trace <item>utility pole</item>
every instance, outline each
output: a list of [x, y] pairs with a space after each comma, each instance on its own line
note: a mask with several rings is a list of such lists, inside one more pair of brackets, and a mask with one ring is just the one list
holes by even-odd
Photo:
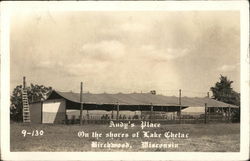
[[81, 106], [80, 111], [80, 125], [82, 125], [82, 115], [83, 107], [82, 94], [83, 83], [81, 81], [80, 90], [80, 102]]

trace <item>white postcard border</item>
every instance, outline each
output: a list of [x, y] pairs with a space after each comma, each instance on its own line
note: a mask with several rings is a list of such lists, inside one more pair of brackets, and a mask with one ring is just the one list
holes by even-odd
[[[249, 71], [249, 53], [248, 49], [249, 41], [249, 14], [247, 1], [221, 1], [217, 2], [213, 1], [187, 1], [181, 2], [174, 1], [166, 2], [162, 1], [152, 2], [147, 1], [117, 2], [99, 2], [93, 1], [95, 2], [2, 2], [1, 9], [1, 147], [2, 159], [7, 160], [77, 160], [140, 160], [209, 160], [243, 160], [248, 159], [249, 151]], [[153, 11], [158, 10], [183, 10], [187, 11], [194, 10], [240, 10], [241, 30], [241, 104], [242, 102], [241, 117], [240, 152], [228, 152], [224, 153], [218, 152], [142, 152], [10, 152], [10, 136], [9, 105], [10, 101], [9, 96], [10, 92], [9, 83], [10, 72], [9, 67], [10, 62], [9, 53], [9, 38], [10, 26], [9, 22], [10, 18], [10, 11], [23, 9], [28, 12], [33, 10], [40, 11], [50, 10], [63, 11], [77, 11], [81, 10], [102, 11], [118, 10], [131, 11], [138, 10], [136, 11], [149, 10]]]

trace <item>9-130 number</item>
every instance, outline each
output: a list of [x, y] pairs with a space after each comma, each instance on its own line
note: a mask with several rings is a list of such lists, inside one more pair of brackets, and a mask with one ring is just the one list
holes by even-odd
[[24, 138], [25, 137], [28, 135], [33, 136], [43, 136], [44, 135], [44, 131], [42, 130], [31, 130], [33, 131], [22, 130], [21, 132]]

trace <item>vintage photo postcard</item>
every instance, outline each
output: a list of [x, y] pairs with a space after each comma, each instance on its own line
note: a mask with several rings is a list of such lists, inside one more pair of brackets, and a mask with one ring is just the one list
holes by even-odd
[[202, 1], [164, 2], [125, 1], [121, 2], [1, 2], [1, 160], [205, 160], [247, 160], [249, 153], [249, 28], [248, 2], [244, 1]]

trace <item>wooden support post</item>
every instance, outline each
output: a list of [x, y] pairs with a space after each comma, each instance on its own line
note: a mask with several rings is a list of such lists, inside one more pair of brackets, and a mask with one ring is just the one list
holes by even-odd
[[151, 107], [150, 116], [151, 122], [153, 119], [152, 120], [153, 117], [153, 104], [151, 102]]
[[169, 120], [168, 109], [168, 107], [166, 107], [166, 112], [167, 120]]
[[205, 103], [205, 118], [204, 119], [206, 125], [207, 122], [207, 103]]
[[224, 109], [225, 108], [221, 107], [222, 112], [222, 116], [223, 120], [227, 120], [225, 118]]
[[23, 80], [23, 89], [27, 88], [26, 87], [26, 77], [24, 75]]
[[87, 119], [88, 121], [90, 117], [89, 116], [89, 111], [87, 110], [86, 109], [87, 113]]
[[119, 103], [117, 101], [117, 120], [119, 120]]
[[221, 114], [223, 117], [223, 107], [221, 107]]
[[[241, 108], [240, 105], [238, 109], [235, 110], [239, 110], [239, 117], [242, 117], [241, 116]], [[240, 119], [241, 118], [239, 118], [239, 119]]]
[[[164, 113], [163, 110], [163, 106], [161, 106], [161, 112], [159, 113], [161, 113], [160, 117], [161, 115], [160, 119], [162, 120], [164, 117], [163, 116], [165, 116], [165, 111]], [[164, 115], [163, 115], [163, 114], [164, 114]]]
[[181, 108], [182, 110], [181, 101], [181, 89], [179, 89], [179, 120], [181, 124]]
[[82, 95], [82, 88], [83, 84], [81, 81], [80, 90], [80, 101], [81, 105], [80, 110], [80, 125], [82, 125], [82, 114], [83, 108]]
[[[65, 114], [64, 118], [65, 117], [64, 125], [65, 124], [67, 124], [67, 119], [68, 121], [67, 116], [67, 112], [66, 105], [65, 106], [65, 111], [64, 109]], [[66, 102], [64, 103], [66, 104]]]
[[231, 120], [231, 107], [229, 105], [228, 110], [228, 122], [232, 121]]
[[143, 119], [142, 110], [140, 106], [139, 105], [139, 110], [137, 111], [140, 111], [140, 119], [142, 120]]
[[210, 98], [209, 93], [208, 91], [207, 93], [207, 97]]
[[211, 110], [210, 112], [211, 107], [208, 107], [208, 123], [210, 120], [210, 116]]

